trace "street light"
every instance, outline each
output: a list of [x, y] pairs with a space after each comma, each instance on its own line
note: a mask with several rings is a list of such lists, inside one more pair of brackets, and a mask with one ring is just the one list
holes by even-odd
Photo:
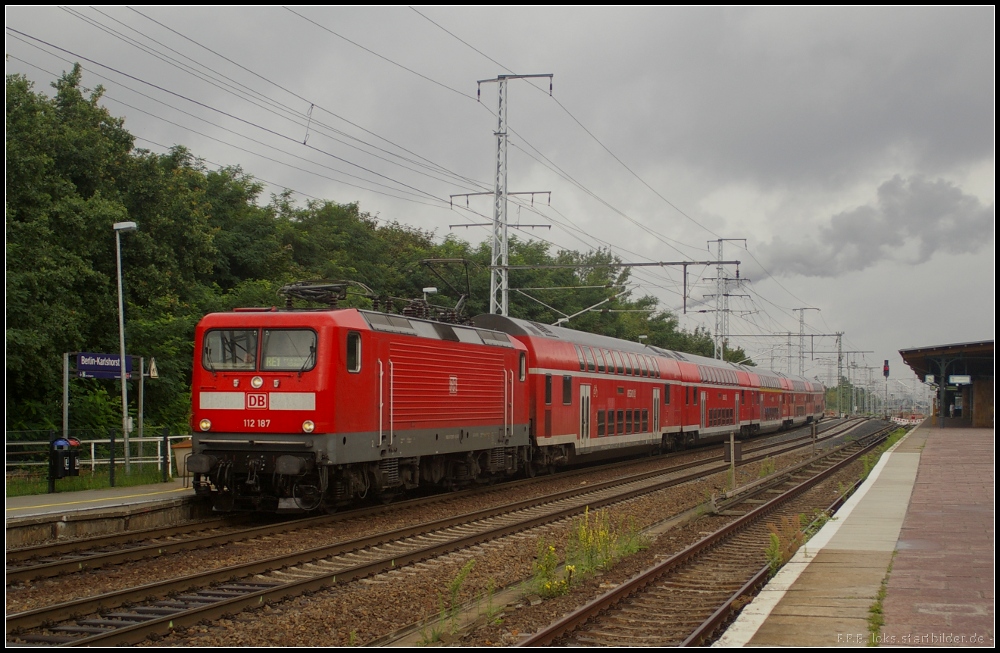
[[124, 325], [123, 292], [120, 233], [137, 230], [136, 222], [116, 222], [113, 226], [115, 232], [116, 240], [117, 277], [118, 285], [118, 307], [120, 351], [120, 372], [122, 407], [122, 430], [125, 450], [124, 456], [127, 475], [130, 471], [127, 394]]

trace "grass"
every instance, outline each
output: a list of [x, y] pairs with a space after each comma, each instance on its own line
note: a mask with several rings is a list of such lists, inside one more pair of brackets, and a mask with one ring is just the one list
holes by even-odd
[[[55, 479], [55, 491], [59, 493], [110, 488], [110, 480], [106, 467], [95, 474], [88, 469], [81, 469], [79, 476]], [[155, 464], [131, 464], [131, 474], [126, 476], [124, 464], [115, 466], [115, 487], [125, 487], [154, 484], [162, 481], [162, 471], [158, 469]], [[6, 479], [6, 491], [8, 497], [35, 495], [48, 493], [49, 480], [43, 475], [21, 475], [14, 473], [8, 473]]]

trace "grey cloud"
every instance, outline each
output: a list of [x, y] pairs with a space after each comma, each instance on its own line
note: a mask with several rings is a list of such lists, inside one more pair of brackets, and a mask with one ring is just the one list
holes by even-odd
[[[938, 251], [954, 254], [974, 253], [993, 240], [995, 229], [995, 202], [986, 205], [946, 180], [929, 180], [920, 175], [905, 179], [897, 175], [880, 185], [875, 203], [831, 216], [827, 225], [818, 228], [816, 237], [797, 242], [778, 237], [761, 247], [762, 257], [770, 273], [777, 276], [792, 275], [828, 277], [865, 269], [887, 258], [914, 265], [926, 262]], [[911, 246], [917, 250], [916, 258], [907, 260], [900, 252]]]

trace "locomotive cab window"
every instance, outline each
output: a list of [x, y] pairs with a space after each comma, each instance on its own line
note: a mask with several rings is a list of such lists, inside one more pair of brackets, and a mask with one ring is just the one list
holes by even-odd
[[256, 360], [258, 340], [258, 331], [254, 329], [233, 330], [229, 329], [217, 329], [208, 331], [205, 335], [203, 343], [203, 367], [209, 371], [226, 370], [244, 370], [251, 371], [256, 369]]
[[356, 373], [360, 371], [361, 367], [361, 337], [359, 333], [355, 332], [348, 332], [347, 337], [347, 368], [349, 372]]
[[261, 369], [271, 371], [298, 371], [302, 372], [313, 369], [316, 364], [316, 356], [317, 336], [315, 332], [309, 329], [293, 329], [271, 330], [265, 329], [263, 333], [262, 354], [262, 362]]

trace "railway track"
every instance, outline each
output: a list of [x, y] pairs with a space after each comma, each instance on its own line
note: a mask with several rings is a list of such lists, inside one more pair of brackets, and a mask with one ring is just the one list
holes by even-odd
[[[348, 542], [195, 575], [16, 614], [7, 617], [8, 640], [14, 632], [18, 642], [86, 645], [136, 643], [154, 633], [239, 611], [244, 608], [360, 578], [578, 514], [586, 505], [595, 508], [723, 470], [716, 456], [689, 464], [695, 471], [676, 470], [643, 473], [628, 479], [580, 488], [541, 499], [526, 501]], [[88, 615], [84, 618], [39, 630], [62, 619], [67, 615]]]
[[[791, 474], [785, 475], [784, 488], [762, 487], [740, 499], [744, 505], [762, 492], [781, 493], [763, 503], [759, 502], [735, 521], [520, 642], [520, 646], [693, 646], [706, 644], [714, 632], [729, 620], [745, 597], [751, 596], [769, 577], [766, 551], [775, 523], [784, 518], [788, 525], [802, 513], [808, 514], [817, 508], [830, 510], [836, 506], [814, 506], [801, 496], [815, 485], [878, 445], [895, 426], [882, 430], [836, 453], [814, 461]], [[730, 510], [740, 504], [733, 502]]]
[[[276, 535], [331, 523], [346, 518], [362, 518], [389, 510], [409, 509], [420, 505], [449, 500], [447, 495], [402, 502], [391, 508], [382, 507], [362, 509], [334, 516], [321, 515], [254, 526], [244, 526], [246, 521], [228, 517], [169, 527], [29, 547], [6, 552], [5, 580], [8, 586], [27, 581], [60, 576], [70, 573], [96, 569], [132, 561]], [[811, 436], [805, 435], [789, 437], [794, 431], [762, 441], [755, 441], [747, 451], [747, 463], [756, 460], [762, 455], [774, 456], [794, 449]], [[819, 442], [834, 438], [858, 424], [858, 421], [830, 423]], [[590, 470], [566, 471], [565, 478], [590, 475]], [[509, 487], [538, 483], [542, 481], [534, 479], [511, 483]], [[602, 467], [607, 469], [635, 464], [629, 461]], [[784, 446], [778, 448], [770, 439], [780, 439]], [[710, 456], [709, 460], [718, 460], [722, 456]], [[481, 488], [482, 493], [496, 490]]]

